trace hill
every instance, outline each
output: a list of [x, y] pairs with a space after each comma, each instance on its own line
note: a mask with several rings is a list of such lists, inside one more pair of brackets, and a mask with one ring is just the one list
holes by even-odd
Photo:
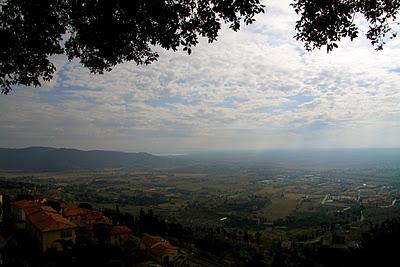
[[226, 169], [235, 170], [243, 168], [290, 168], [335, 169], [387, 169], [400, 170], [400, 149], [347, 149], [325, 150], [285, 150], [250, 152], [241, 151], [202, 153], [171, 156], [158, 156], [143, 152], [135, 153], [96, 150], [90, 151], [84, 151], [75, 149], [43, 147], [30, 147], [19, 149], [0, 148], [0, 169], [7, 170], [36, 171], [90, 170], [100, 170], [114, 168], [133, 168], [140, 169], [167, 168], [185, 172], [204, 170], [216, 170]]
[[0, 169], [7, 170], [42, 171], [77, 170], [90, 170], [111, 168], [138, 167], [148, 168], [161, 166], [167, 163], [169, 157], [161, 157], [152, 155], [148, 153], [130, 153], [111, 151], [103, 151], [99, 150], [89, 151], [85, 151], [74, 149], [43, 147], [30, 147], [28, 148], [18, 149], [0, 148]]

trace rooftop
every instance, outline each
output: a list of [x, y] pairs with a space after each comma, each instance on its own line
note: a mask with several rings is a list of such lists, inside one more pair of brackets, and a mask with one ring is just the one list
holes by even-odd
[[159, 236], [154, 236], [146, 234], [142, 237], [141, 242], [145, 247], [148, 252], [152, 255], [158, 258], [161, 258], [165, 256], [170, 256], [174, 257], [178, 254], [178, 250], [175, 246], [171, 245], [168, 241]]
[[111, 234], [125, 234], [132, 233], [132, 231], [129, 227], [125, 226], [113, 226], [111, 229]]
[[58, 212], [51, 207], [49, 206], [31, 206], [33, 207], [29, 207], [23, 208], [25, 212], [26, 215], [28, 216], [41, 211], [44, 211], [52, 213], [56, 213]]
[[90, 211], [84, 208], [80, 208], [76, 207], [77, 208], [71, 207], [64, 209], [63, 215], [66, 219], [67, 218], [75, 216], [86, 216]]
[[146, 248], [150, 248], [157, 244], [158, 243], [164, 243], [168, 242], [169, 243], [168, 241], [159, 236], [155, 236], [146, 234], [141, 238], [141, 243], [144, 244]]
[[31, 207], [38, 206], [40, 205], [32, 200], [20, 200], [18, 201], [12, 202], [11, 205], [17, 208], [21, 209]]
[[158, 244], [151, 248], [150, 250], [152, 254], [156, 256], [161, 257], [169, 255], [175, 255], [178, 253], [178, 249], [168, 243], [161, 243], [163, 244]]
[[56, 213], [49, 211], [40, 211], [35, 213], [34, 213], [28, 217], [28, 219], [38, 230], [42, 232], [46, 232], [62, 230], [73, 229], [77, 226], [73, 223], [64, 218], [60, 215]]

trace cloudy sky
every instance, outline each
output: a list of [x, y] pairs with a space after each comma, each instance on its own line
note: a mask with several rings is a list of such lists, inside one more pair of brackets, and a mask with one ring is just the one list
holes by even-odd
[[9, 96], [0, 95], [0, 147], [50, 146], [131, 151], [143, 151], [155, 153], [181, 153], [210, 150], [247, 150], [292, 148], [400, 147], [400, 38], [390, 41], [381, 52], [376, 52], [363, 37], [352, 43], [344, 41], [337, 50], [328, 54], [324, 51], [305, 52], [300, 44], [293, 39], [296, 16], [289, 6], [289, 1], [269, 0], [266, 14], [258, 16], [256, 23], [237, 32], [222, 30], [217, 42], [211, 45], [203, 40], [190, 56], [183, 52], [160, 51], [160, 60], [149, 66], [139, 67], [131, 63], [120, 64], [111, 72], [101, 76], [92, 75], [77, 62], [67, 62], [64, 57], [54, 58], [58, 69], [54, 80], [41, 88], [17, 87]]

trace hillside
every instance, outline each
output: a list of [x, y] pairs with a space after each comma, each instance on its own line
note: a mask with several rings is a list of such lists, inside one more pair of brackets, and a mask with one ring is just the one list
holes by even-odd
[[180, 155], [176, 156], [156, 156], [145, 152], [135, 153], [96, 150], [84, 151], [75, 149], [43, 147], [31, 147], [19, 149], [0, 148], [0, 169], [7, 170], [38, 171], [88, 170], [100, 170], [112, 168], [134, 168], [141, 169], [166, 168], [189, 172], [197, 170], [225, 169], [258, 168], [300, 168], [323, 169], [387, 169], [400, 170], [400, 149], [349, 149], [327, 150], [285, 150], [254, 152], [245, 152], [241, 151], [231, 152], [220, 152]]
[[145, 168], [161, 166], [166, 163], [168, 158], [156, 156], [146, 153], [129, 153], [110, 151], [85, 151], [74, 149], [42, 147], [28, 147], [30, 148], [16, 149], [0, 148], [0, 169], [7, 170], [52, 171], [65, 170], [98, 169], [130, 167], [141, 167]]

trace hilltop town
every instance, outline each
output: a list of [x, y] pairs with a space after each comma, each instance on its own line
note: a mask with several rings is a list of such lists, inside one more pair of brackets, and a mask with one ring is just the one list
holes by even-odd
[[[87, 203], [76, 205], [68, 203], [43, 195], [25, 195], [13, 200], [8, 195], [2, 194], [1, 198], [2, 217], [1, 226], [2, 242], [0, 252], [2, 263], [11, 264], [21, 264], [22, 259], [13, 258], [8, 251], [18, 249], [27, 239], [35, 245], [29, 249], [45, 254], [72, 251], [78, 246], [84, 244], [106, 244], [111, 247], [120, 248], [132, 248], [131, 253], [135, 253], [134, 248], [139, 249], [142, 261], [145, 266], [161, 264], [167, 266], [182, 266], [187, 263], [183, 251], [172, 245], [163, 237], [147, 234], [137, 235], [127, 226], [114, 222], [100, 211], [96, 211]], [[21, 239], [22, 234], [25, 238]]]

